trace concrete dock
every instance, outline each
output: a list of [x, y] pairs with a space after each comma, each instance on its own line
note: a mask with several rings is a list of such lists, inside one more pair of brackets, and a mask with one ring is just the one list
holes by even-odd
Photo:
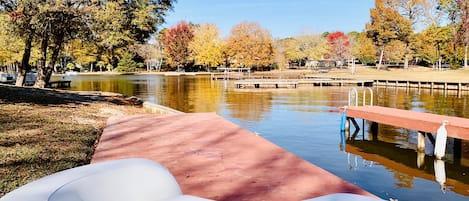
[[109, 119], [92, 160], [92, 163], [117, 159], [139, 157], [153, 160], [167, 167], [176, 178], [182, 189], [183, 193], [221, 201], [234, 200], [251, 200], [292, 201], [316, 197], [329, 194], [343, 192], [359, 194], [373, 197], [375, 196], [358, 187], [300, 158], [257, 135], [245, 130], [217, 115], [212, 113], [197, 113], [199, 114], [149, 115], [126, 116], [114, 117]]

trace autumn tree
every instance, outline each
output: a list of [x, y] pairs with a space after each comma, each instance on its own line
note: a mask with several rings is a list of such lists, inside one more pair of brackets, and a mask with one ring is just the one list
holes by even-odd
[[88, 41], [84, 41], [76, 39], [69, 42], [68, 50], [75, 61], [76, 62], [81, 65], [91, 65], [97, 61], [98, 59], [98, 50], [97, 45]]
[[[405, 18], [411, 23], [412, 27], [411, 33], [413, 33], [413, 28], [415, 28], [420, 22], [424, 20], [425, 13], [428, 9], [429, 5], [428, 0], [388, 0], [388, 2], [393, 9], [396, 10]], [[409, 64], [409, 60], [411, 40], [410, 34], [409, 36], [401, 38], [401, 41], [405, 43], [404, 66], [405, 69], [407, 69]]]
[[257, 23], [243, 22], [233, 27], [227, 42], [227, 52], [233, 65], [237, 67], [253, 67], [258, 68], [268, 66], [272, 64], [274, 60], [273, 43], [271, 36], [269, 31], [264, 29]]
[[[0, 11], [5, 11], [10, 15], [11, 23], [15, 28], [15, 32], [25, 40], [22, 63], [19, 78], [16, 83], [21, 86], [25, 72], [29, 70], [29, 63], [32, 46], [33, 41], [37, 41], [40, 47], [41, 53], [38, 76], [35, 87], [44, 87], [49, 80], [52, 73], [52, 67], [57, 62], [59, 53], [65, 43], [70, 40], [78, 38], [85, 40], [96, 42], [99, 46], [98, 50], [108, 51], [115, 58], [113, 53], [116, 48], [123, 48], [135, 42], [145, 42], [152, 33], [156, 32], [156, 25], [162, 23], [165, 11], [171, 8], [173, 0], [151, 1], [153, 0], [129, 1], [124, 0], [106, 1], [98, 0], [94, 1], [72, 0], [67, 1], [11, 0], [7, 1], [0, 1]], [[121, 35], [112, 33], [122, 33]]]
[[306, 34], [308, 35], [303, 35], [295, 37], [296, 38], [298, 47], [296, 47], [298, 52], [299, 56], [305, 58], [309, 60], [318, 60], [323, 58], [328, 52], [328, 44], [326, 38], [328, 37], [323, 37], [322, 35], [312, 34]]
[[407, 49], [406, 51], [407, 46], [404, 42], [397, 40], [393, 40], [388, 44], [388, 48], [385, 49], [385, 57], [389, 64], [390, 63], [394, 63], [397, 65], [402, 62], [403, 62], [403, 58], [405, 58], [405, 54], [407, 54]]
[[219, 33], [218, 27], [214, 24], [202, 24], [194, 26], [194, 36], [193, 40], [189, 43], [189, 48], [191, 52], [191, 56], [195, 63], [195, 65], [200, 65], [206, 67], [218, 66], [224, 63], [224, 42], [221, 37]]
[[372, 8], [370, 11], [371, 22], [366, 24], [366, 29], [369, 37], [373, 40], [376, 45], [380, 47], [380, 56], [379, 58], [378, 69], [382, 64], [384, 53], [385, 46], [390, 42], [394, 40], [400, 40], [405, 42], [410, 40], [410, 36], [412, 32], [411, 22], [400, 15], [398, 11], [390, 7], [386, 4], [384, 0], [375, 0], [375, 8]]
[[325, 38], [320, 35], [316, 34], [304, 34], [306, 35], [301, 35], [291, 38], [287, 38], [279, 40], [278, 43], [279, 48], [281, 48], [283, 56], [289, 63], [293, 62], [297, 62], [301, 66], [305, 60], [318, 60], [323, 58], [328, 52], [327, 42]]
[[460, 15], [461, 23], [458, 35], [464, 47], [464, 69], [469, 69], [468, 62], [468, 58], [469, 38], [469, 1], [465, 0], [457, 0], [458, 6], [460, 10]]
[[292, 61], [297, 61], [301, 59], [303, 59], [299, 55], [297, 50], [297, 46], [298, 42], [296, 39], [289, 37], [291, 38], [286, 38], [277, 40], [274, 44], [275, 50], [275, 61], [281, 66], [288, 64]]
[[[461, 38], [458, 37], [459, 26], [462, 19], [460, 18], [461, 16], [461, 9], [459, 4], [460, 0], [438, 0], [438, 3], [437, 8], [444, 13], [449, 21], [448, 26], [451, 28], [452, 32], [453, 42], [451, 46], [452, 56], [453, 54], [451, 61], [452, 65], [457, 63], [457, 40]], [[465, 1], [467, 0], [462, 0]]]
[[35, 28], [32, 24], [33, 17], [35, 16], [38, 11], [38, 5], [43, 1], [37, 0], [0, 0], [0, 11], [5, 12], [9, 15], [10, 19], [9, 24], [12, 29], [14, 34], [22, 38], [23, 38], [23, 52], [21, 61], [21, 65], [19, 65], [19, 72], [16, 81], [16, 85], [21, 86], [24, 84], [25, 78], [26, 73], [32, 69], [29, 64], [31, 55], [31, 51], [33, 46], [33, 42], [35, 35]]
[[356, 41], [356, 45], [352, 46], [352, 55], [360, 60], [361, 63], [366, 64], [374, 64], [376, 59], [376, 52], [374, 44], [373, 46], [373, 42], [369, 37], [368, 39], [367, 34], [366, 32], [362, 32], [357, 36]]
[[274, 61], [278, 68], [281, 69], [285, 68], [288, 64], [288, 60], [286, 56], [286, 46], [287, 48], [285, 41], [287, 40], [283, 39], [276, 39], [273, 44], [274, 50]]
[[9, 15], [1, 13], [3, 14], [0, 14], [0, 65], [13, 64], [17, 64], [22, 61], [21, 60], [21, 55], [23, 44], [22, 40], [17, 35], [13, 34], [8, 23], [9, 19]]
[[337, 31], [339, 32], [334, 32], [329, 34], [327, 38], [327, 41], [330, 48], [329, 55], [330, 58], [337, 60], [343, 60], [350, 56], [350, 51], [351, 53], [350, 46], [350, 41], [347, 35], [342, 32]]
[[[37, 28], [36, 32], [40, 41], [40, 46], [41, 56], [38, 65], [38, 74], [34, 86], [40, 88], [44, 88], [50, 80], [53, 71], [53, 67], [57, 62], [59, 54], [62, 49], [63, 44], [72, 39], [76, 38], [79, 33], [86, 35], [86, 34], [90, 33], [90, 28], [86, 26], [88, 13], [86, 6], [78, 4], [81, 2], [50, 1], [39, 5], [39, 12], [34, 17], [34, 23]], [[48, 50], [50, 50], [50, 55], [49, 64], [47, 61], [49, 53]]]
[[161, 66], [164, 55], [162, 46], [159, 40], [153, 41], [155, 42], [144, 44], [136, 44], [131, 47], [132, 51], [137, 54], [144, 59], [145, 64], [147, 68], [147, 71], [151, 71], [153, 69], [159, 70], [160, 66]]
[[193, 31], [187, 22], [181, 21], [176, 25], [168, 29], [163, 31], [161, 35], [161, 40], [164, 46], [164, 49], [170, 65], [177, 68], [179, 72], [181, 67], [185, 67], [190, 61], [190, 52], [189, 45], [192, 40], [194, 36]]
[[416, 45], [416, 52], [418, 56], [426, 62], [431, 63], [439, 69], [440, 68], [444, 58], [450, 57], [450, 51], [449, 47], [452, 40], [452, 30], [449, 26], [439, 27], [435, 25], [432, 25], [417, 35]]

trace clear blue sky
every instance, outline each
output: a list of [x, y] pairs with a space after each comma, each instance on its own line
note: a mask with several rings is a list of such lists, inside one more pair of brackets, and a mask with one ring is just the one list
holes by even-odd
[[182, 20], [198, 24], [205, 23], [212, 23], [217, 24], [221, 32], [222, 36], [227, 36], [233, 26], [242, 22], [258, 22], [264, 29], [268, 29], [274, 38], [282, 38], [307, 33], [318, 33], [338, 31], [348, 32], [353, 31], [363, 31], [365, 23], [369, 21], [370, 8], [374, 7], [374, 0], [179, 0], [174, 6], [174, 10], [169, 12], [166, 18], [166, 24], [162, 27], [170, 27]]

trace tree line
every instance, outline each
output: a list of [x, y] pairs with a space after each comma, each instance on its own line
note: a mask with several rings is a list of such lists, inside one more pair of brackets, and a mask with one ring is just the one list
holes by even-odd
[[416, 64], [441, 68], [444, 62], [454, 68], [458, 68], [462, 65], [468, 70], [467, 60], [469, 39], [469, 2], [465, 0], [375, 0], [375, 7], [370, 10], [370, 20], [362, 32], [352, 32], [345, 34], [339, 31], [319, 34], [307, 34], [281, 39], [273, 39], [268, 30], [262, 28], [259, 24], [251, 22], [243, 22], [233, 27], [228, 38], [223, 40], [220, 36], [216, 25], [212, 24], [195, 25], [182, 22], [175, 26], [162, 31], [159, 38], [165, 47], [165, 52], [168, 63], [173, 69], [195, 65], [208, 67], [213, 66], [246, 67], [252, 68], [275, 67], [284, 67], [290, 65], [308, 65], [308, 61], [314, 61], [325, 59], [341, 61], [358, 59], [361, 63], [376, 65], [380, 68], [384, 63], [394, 63], [408, 68], [410, 64]]
[[0, 47], [0, 60], [1, 64], [14, 63], [19, 69], [16, 85], [23, 85], [26, 72], [31, 71], [31, 63], [36, 63], [38, 74], [34, 87], [44, 87], [49, 80], [59, 59], [65, 59], [73, 57], [76, 61], [84, 63], [94, 63], [116, 67], [119, 60], [123, 58], [129, 57], [131, 46], [143, 44], [157, 31], [156, 26], [164, 22], [164, 17], [167, 11], [172, 8], [174, 0], [0, 0], [0, 20], [1, 32], [0, 39], [3, 43]]
[[269, 31], [256, 22], [243, 22], [234, 26], [226, 39], [222, 39], [219, 30], [215, 24], [192, 24], [182, 21], [176, 25], [167, 29], [162, 30], [158, 38], [163, 44], [167, 63], [169, 67], [174, 70], [196, 66], [207, 70], [211, 67], [215, 67], [220, 66], [238, 68], [250, 68], [256, 70], [260, 70], [277, 68], [281, 65], [287, 65], [295, 62], [304, 65], [307, 60], [331, 59], [340, 60], [348, 57], [351, 53], [349, 36], [341, 32], [336, 32], [319, 35], [305, 35], [282, 39], [273, 39]]
[[[17, 0], [0, 0], [0, 65], [16, 65], [20, 70], [16, 85], [23, 85], [25, 73], [31, 70], [32, 64], [38, 68], [36, 87], [42, 87], [48, 82], [58, 63], [65, 64], [72, 62], [79, 65], [97, 69], [131, 71], [142, 66], [139, 62], [145, 62], [147, 70], [164, 62], [169, 70], [178, 70], [194, 68], [208, 69], [216, 66], [253, 68], [258, 70], [285, 67], [293, 65], [303, 66], [322, 59], [341, 61], [358, 59], [361, 63], [381, 66], [386, 63], [402, 64], [407, 69], [412, 63], [440, 68], [444, 63], [456, 68], [462, 65], [468, 70], [467, 61], [469, 38], [469, 4], [467, 0], [375, 0], [375, 6], [370, 11], [370, 20], [365, 26], [363, 31], [346, 33], [338, 31], [319, 34], [305, 34], [286, 38], [274, 39], [269, 31], [256, 22], [243, 22], [233, 27], [228, 37], [222, 38], [216, 24], [196, 24], [181, 22], [172, 27], [158, 31], [156, 27], [164, 22], [164, 16], [172, 7], [174, 0]], [[149, 38], [156, 33], [155, 43], [148, 44]]]

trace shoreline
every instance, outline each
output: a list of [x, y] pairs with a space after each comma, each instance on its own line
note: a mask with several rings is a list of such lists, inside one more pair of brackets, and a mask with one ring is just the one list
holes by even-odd
[[[460, 69], [456, 70], [452, 70], [438, 71], [428, 67], [412, 67], [408, 69], [396, 68], [390, 68], [377, 70], [377, 69], [373, 67], [359, 66], [356, 67], [355, 75], [351, 73], [351, 67], [342, 69], [332, 68], [328, 73], [315, 73], [311, 70], [299, 69], [286, 69], [267, 71], [257, 71], [250, 74], [254, 76], [259, 75], [273, 75], [277, 76], [288, 75], [295, 75], [299, 76], [304, 75], [328, 78], [343, 78], [383, 80], [398, 80], [421, 81], [448, 82], [469, 82], [469, 70]], [[211, 74], [211, 72], [142, 72], [128, 73], [106, 72], [80, 72], [76, 75], [90, 75], [94, 76], [105, 75], [115, 76], [128, 75], [147, 75], [186, 76], [207, 76]], [[67, 76], [64, 74], [57, 74], [53, 76]]]

